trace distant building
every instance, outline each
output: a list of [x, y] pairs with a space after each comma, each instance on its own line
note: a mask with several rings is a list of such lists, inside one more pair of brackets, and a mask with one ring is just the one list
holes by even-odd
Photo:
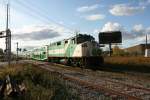
[[[141, 44], [127, 48], [124, 49], [124, 51], [132, 55], [145, 55], [145, 53], [146, 45], [144, 44]], [[150, 44], [147, 44], [147, 49], [150, 49]]]
[[146, 49], [145, 52], [145, 57], [150, 57], [150, 49]]

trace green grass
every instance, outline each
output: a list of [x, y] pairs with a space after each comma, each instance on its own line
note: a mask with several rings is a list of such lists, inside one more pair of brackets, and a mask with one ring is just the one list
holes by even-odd
[[43, 100], [77, 100], [81, 99], [77, 96], [77, 94], [72, 92], [72, 88], [66, 84], [66, 82], [62, 79], [61, 79], [57, 73], [52, 73], [40, 68], [36, 66], [30, 65], [22, 65], [18, 66], [9, 68], [4, 68], [0, 70], [0, 79], [4, 79], [5, 76], [9, 74], [13, 80], [14, 80], [17, 82], [22, 82], [24, 83], [26, 87], [26, 91], [24, 94], [14, 98], [12, 97], [6, 97], [3, 99], [8, 100]]

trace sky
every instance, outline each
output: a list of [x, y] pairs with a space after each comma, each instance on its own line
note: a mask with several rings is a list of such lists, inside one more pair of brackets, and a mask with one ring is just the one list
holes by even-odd
[[[30, 49], [36, 47], [49, 44], [53, 42], [61, 40], [74, 36], [78, 32], [85, 34], [89, 34], [93, 36], [98, 42], [98, 33], [108, 31], [121, 31], [123, 36], [123, 43], [119, 46], [123, 48], [128, 47], [142, 43], [145, 43], [145, 34], [150, 34], [150, 20], [149, 22], [150, 15], [149, 10], [150, 12], [150, 0], [6, 0], [0, 0], [0, 31], [5, 30], [6, 14], [6, 5], [8, 1], [9, 1], [10, 5], [10, 21], [9, 26], [12, 32], [12, 51], [16, 51], [16, 42], [19, 42], [19, 48], [25, 48]], [[0, 38], [0, 48], [5, 49], [5, 40]], [[150, 42], [150, 35], [148, 39]]]

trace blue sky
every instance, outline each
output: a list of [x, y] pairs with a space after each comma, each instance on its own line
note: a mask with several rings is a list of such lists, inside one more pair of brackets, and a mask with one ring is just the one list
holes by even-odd
[[[123, 42], [121, 47], [126, 47], [141, 43], [144, 43], [145, 39], [145, 34], [150, 34], [150, 20], [149, 22], [150, 15], [149, 10], [150, 12], [150, 0], [10, 0], [10, 7], [11, 11], [10, 26], [13, 36], [12, 41], [12, 47], [15, 51], [15, 42], [19, 42], [21, 47], [26, 47], [39, 46], [50, 43], [55, 41], [64, 39], [74, 35], [73, 31], [79, 31], [82, 33], [90, 34], [94, 36], [98, 41], [98, 33], [102, 31], [112, 31], [119, 30], [123, 32]], [[0, 30], [5, 30], [5, 5], [8, 0], [1, 0], [0, 3]], [[0, 47], [4, 48], [4, 40], [0, 39]]]

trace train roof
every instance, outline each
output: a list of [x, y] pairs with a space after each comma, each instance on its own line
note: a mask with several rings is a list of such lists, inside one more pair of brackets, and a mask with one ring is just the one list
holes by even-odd
[[67, 39], [65, 39], [51, 43], [49, 44], [54, 44], [58, 42], [65, 41], [76, 38], [77, 37], [86, 38], [87, 39], [91, 39], [93, 42], [95, 39], [93, 36], [85, 34], [78, 34], [74, 36]]
[[[52, 45], [59, 42], [65, 41], [76, 38], [77, 37], [79, 37], [83, 39], [87, 39], [88, 41], [88, 39], [94, 42], [95, 40], [95, 38], [93, 36], [85, 34], [78, 34], [74, 36], [67, 39], [65, 39], [51, 43], [49, 44]], [[34, 48], [31, 50], [29, 51], [31, 52], [35, 50], [42, 49], [40, 48], [45, 47], [49, 45], [45, 45], [43, 46], [42, 46]]]

